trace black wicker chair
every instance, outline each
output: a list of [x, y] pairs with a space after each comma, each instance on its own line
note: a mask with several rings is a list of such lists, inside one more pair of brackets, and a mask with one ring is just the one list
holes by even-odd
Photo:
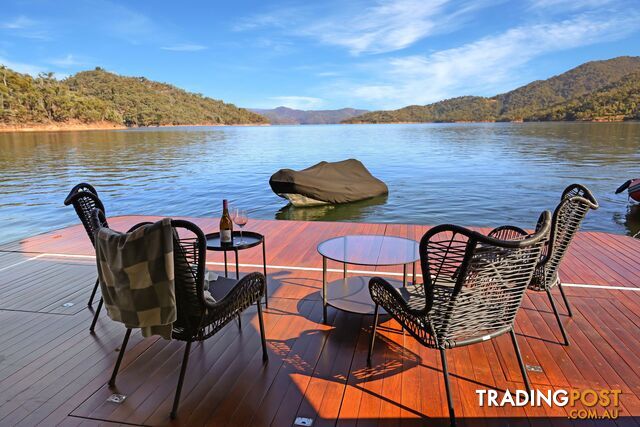
[[[190, 222], [182, 220], [171, 220], [175, 231], [174, 250], [175, 289], [177, 312], [177, 320], [173, 323], [172, 338], [186, 342], [185, 350], [171, 413], [171, 419], [176, 417], [182, 388], [189, 357], [191, 344], [195, 341], [203, 341], [215, 334], [227, 324], [238, 317], [245, 309], [254, 304], [257, 308], [264, 361], [268, 360], [263, 318], [260, 301], [265, 291], [265, 276], [261, 273], [250, 273], [229, 288], [225, 295], [214, 302], [205, 298], [204, 283], [206, 252], [206, 237], [199, 227]], [[113, 388], [132, 329], [127, 329], [109, 384]], [[95, 209], [92, 219], [97, 231], [104, 218], [103, 213]], [[150, 223], [144, 222], [132, 227], [130, 231]]]
[[[94, 235], [94, 228], [91, 216], [94, 209], [98, 209], [105, 213], [104, 206], [98, 195], [98, 193], [92, 185], [85, 183], [80, 183], [73, 187], [64, 202], [65, 207], [72, 204], [86, 231], [92, 244], [95, 248]], [[90, 298], [87, 305], [91, 308], [99, 285], [98, 279], [96, 279]], [[102, 304], [102, 299], [96, 309], [90, 330], [93, 332]], [[103, 215], [104, 222], [102, 226], [108, 226], [106, 219]]]
[[[553, 311], [559, 326], [565, 345], [569, 345], [569, 339], [561, 320], [551, 292], [552, 288], [557, 286], [567, 309], [568, 316], [572, 317], [572, 310], [563, 289], [558, 272], [560, 264], [581, 224], [590, 209], [597, 209], [599, 205], [592, 193], [585, 187], [579, 184], [572, 184], [563, 191], [560, 203], [556, 208], [553, 215], [549, 241], [543, 250], [541, 258], [528, 289], [547, 293]], [[503, 226], [491, 232], [494, 237], [507, 237], [504, 233], [508, 233], [509, 238], [516, 239], [525, 237], [528, 233], [520, 228], [512, 226]]]
[[445, 350], [457, 347], [478, 343], [509, 333], [526, 387], [531, 390], [514, 331], [514, 321], [526, 289], [533, 275], [542, 250], [547, 240], [550, 227], [550, 212], [545, 212], [541, 215], [539, 231], [520, 240], [500, 240], [454, 225], [441, 225], [433, 228], [424, 235], [420, 243], [421, 265], [424, 285], [408, 288], [395, 288], [382, 278], [374, 277], [369, 281], [369, 290], [375, 305], [374, 318], [368, 357], [369, 366], [374, 346], [379, 307], [383, 308], [407, 331], [423, 345], [440, 351], [451, 424], [455, 424], [455, 416], [449, 381]]

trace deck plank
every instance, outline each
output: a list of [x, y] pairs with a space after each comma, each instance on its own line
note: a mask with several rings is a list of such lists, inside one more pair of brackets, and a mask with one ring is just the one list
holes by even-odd
[[[3, 326], [0, 356], [0, 425], [171, 425], [291, 425], [296, 415], [315, 419], [314, 426], [421, 425], [428, 423], [447, 425], [447, 409], [438, 351], [422, 347], [392, 320], [382, 317], [371, 369], [365, 366], [371, 318], [329, 309], [328, 325], [322, 324], [321, 285], [321, 258], [315, 247], [323, 240], [344, 234], [382, 234], [419, 239], [429, 227], [422, 225], [309, 222], [252, 220], [249, 228], [266, 235], [270, 307], [264, 311], [270, 361], [262, 364], [255, 308], [244, 313], [242, 333], [233, 322], [205, 343], [193, 345], [178, 421], [170, 422], [168, 416], [185, 344], [133, 335], [117, 381], [117, 389], [129, 397], [122, 406], [105, 402], [112, 391], [106, 385], [125, 329], [102, 314], [94, 336], [87, 332], [93, 312], [85, 306], [96, 275], [92, 247], [80, 224], [0, 246], [0, 322]], [[528, 373], [533, 385], [542, 389], [621, 388], [622, 417], [616, 425], [638, 425], [640, 414], [640, 339], [637, 333], [640, 322], [639, 262], [640, 241], [624, 236], [587, 232], [578, 234], [560, 270], [564, 282], [600, 286], [595, 288], [566, 287], [575, 317], [561, 316], [573, 345], [566, 347], [560, 344], [561, 336], [545, 293], [528, 292], [515, 324], [525, 363], [542, 366], [543, 373]], [[500, 337], [492, 341], [447, 352], [454, 398], [461, 425], [573, 425], [565, 408], [480, 408], [477, 404], [476, 388], [521, 389], [522, 380], [509, 337]], [[253, 249], [240, 253], [241, 273], [253, 272], [262, 261], [262, 251]], [[160, 217], [125, 216], [110, 218], [111, 226], [124, 231], [135, 223]], [[354, 268], [389, 277], [402, 272], [401, 267]], [[209, 268], [222, 272], [222, 254], [208, 252]], [[216, 229], [216, 218], [191, 219], [208, 233]], [[330, 280], [341, 276], [341, 264], [330, 262]], [[564, 314], [564, 304], [555, 290], [556, 304]], [[61, 307], [64, 302], [74, 302], [72, 307]], [[615, 285], [629, 290], [607, 289]]]

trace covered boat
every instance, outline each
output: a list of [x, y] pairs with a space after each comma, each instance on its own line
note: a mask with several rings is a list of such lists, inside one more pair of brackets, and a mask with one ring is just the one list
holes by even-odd
[[626, 190], [628, 191], [628, 197], [640, 203], [640, 178], [635, 178], [637, 179], [632, 179], [627, 181], [616, 190], [616, 195]]
[[323, 161], [303, 170], [297, 171], [289, 169], [281, 169], [272, 175], [269, 182], [274, 193], [288, 200], [295, 206], [310, 206], [326, 204], [337, 204], [353, 202], [387, 194], [388, 188], [385, 183], [373, 176], [359, 160], [352, 159], [336, 162], [327, 162]]

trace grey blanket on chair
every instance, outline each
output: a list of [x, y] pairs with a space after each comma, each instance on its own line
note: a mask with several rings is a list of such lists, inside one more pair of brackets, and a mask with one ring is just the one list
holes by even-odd
[[174, 275], [174, 256], [173, 252], [174, 232], [169, 217], [158, 222], [143, 226], [129, 233], [121, 233], [102, 227], [96, 235], [96, 253], [99, 278], [104, 304], [111, 319], [124, 323], [127, 328], [140, 328], [144, 336], [159, 335], [166, 339], [171, 339], [172, 324], [176, 319], [176, 305]]

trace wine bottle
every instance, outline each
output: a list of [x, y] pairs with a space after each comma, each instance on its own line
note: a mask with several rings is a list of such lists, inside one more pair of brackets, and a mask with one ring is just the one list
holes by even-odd
[[228, 208], [228, 202], [225, 198], [223, 201], [223, 211], [222, 216], [220, 220], [220, 240], [222, 244], [232, 244], [233, 224], [230, 216]]

